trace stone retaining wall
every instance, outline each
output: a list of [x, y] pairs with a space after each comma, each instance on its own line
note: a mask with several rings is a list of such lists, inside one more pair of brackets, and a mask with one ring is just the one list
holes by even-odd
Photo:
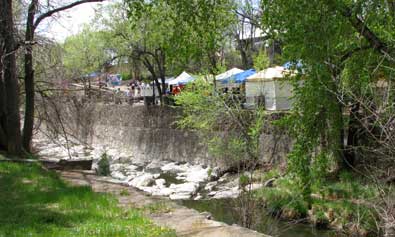
[[[136, 106], [107, 104], [87, 104], [77, 109], [67, 106], [67, 120], [70, 130], [73, 130], [73, 134], [79, 138], [94, 146], [103, 146], [103, 148], [117, 149], [130, 155], [136, 159], [146, 161], [151, 161], [155, 159], [168, 160], [216, 166], [226, 169], [231, 162], [227, 161], [226, 157], [218, 158], [209, 157], [206, 147], [194, 132], [178, 129], [175, 124], [176, 119], [181, 110], [167, 107], [147, 107], [140, 105]], [[261, 135], [262, 158], [263, 161], [279, 162], [283, 161], [286, 154], [290, 149], [291, 139], [283, 131], [273, 128], [267, 128], [265, 133]]]

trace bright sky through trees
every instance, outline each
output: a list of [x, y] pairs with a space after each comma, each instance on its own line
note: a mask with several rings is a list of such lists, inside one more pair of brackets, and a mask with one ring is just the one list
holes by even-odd
[[58, 13], [55, 17], [49, 19], [42, 23], [39, 28], [38, 33], [46, 36], [57, 41], [62, 42], [69, 36], [76, 34], [82, 31], [83, 25], [89, 23], [93, 18], [98, 7], [109, 4], [119, 1], [117, 0], [110, 0], [102, 3], [91, 3], [83, 4], [66, 11], [62, 11], [59, 15]]

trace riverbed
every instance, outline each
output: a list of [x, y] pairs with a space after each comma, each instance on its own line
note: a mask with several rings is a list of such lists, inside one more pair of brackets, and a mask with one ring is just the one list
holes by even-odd
[[[105, 152], [110, 162], [110, 181], [135, 187], [153, 196], [166, 196], [182, 205], [196, 210], [200, 212], [207, 212], [207, 217], [232, 225], [234, 224], [244, 226], [265, 234], [283, 237], [326, 237], [339, 236], [339, 234], [330, 230], [322, 230], [305, 223], [290, 223], [273, 217], [262, 207], [255, 207], [253, 216], [249, 219], [253, 220], [246, 226], [242, 222], [243, 213], [242, 209], [238, 208], [240, 206], [237, 198], [240, 193], [238, 175], [228, 173], [219, 176], [218, 167], [210, 167], [182, 162], [159, 160], [148, 161], [135, 159], [129, 154], [120, 153], [115, 149], [99, 147], [92, 147], [88, 148], [81, 145], [73, 145], [66, 147], [61, 139], [57, 145], [46, 138], [36, 139], [36, 146], [40, 152], [38, 153], [42, 158], [51, 160], [72, 159], [93, 159], [93, 169], [97, 169], [98, 162]], [[258, 183], [251, 186], [255, 189], [262, 186]]]

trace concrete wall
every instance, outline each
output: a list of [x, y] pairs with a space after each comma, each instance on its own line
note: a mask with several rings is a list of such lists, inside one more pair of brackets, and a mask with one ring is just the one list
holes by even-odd
[[178, 129], [174, 123], [178, 114], [177, 110], [169, 109], [164, 109], [159, 107], [147, 108], [143, 106], [133, 107], [129, 105], [98, 105], [94, 113], [95, 121], [93, 128], [93, 132], [91, 135], [91, 140], [92, 144], [101, 145], [118, 149], [124, 152], [131, 153], [136, 159], [149, 161], [156, 159], [180, 161], [186, 161], [191, 163], [216, 164], [216, 161], [211, 161], [208, 156], [206, 147], [200, 142], [198, 137], [195, 133]]
[[[155, 159], [179, 161], [183, 161], [192, 163], [219, 166], [225, 170], [231, 163], [226, 157], [214, 158], [208, 154], [206, 145], [204, 145], [195, 132], [178, 129], [175, 124], [176, 118], [181, 114], [179, 109], [152, 107], [123, 105], [87, 104], [83, 106], [79, 103], [80, 108], [70, 108], [71, 106], [64, 110], [67, 115], [66, 119], [73, 134], [81, 140], [95, 146], [102, 146], [108, 149], [116, 149], [131, 156], [135, 159], [145, 161], [151, 161]], [[285, 155], [290, 149], [291, 139], [282, 131], [269, 126], [265, 130], [261, 137], [262, 157], [262, 161], [278, 163], [284, 160]]]

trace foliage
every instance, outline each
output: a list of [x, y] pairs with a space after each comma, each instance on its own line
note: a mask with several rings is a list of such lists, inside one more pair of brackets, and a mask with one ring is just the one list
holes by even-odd
[[259, 71], [263, 70], [269, 67], [270, 65], [270, 61], [265, 50], [262, 49], [257, 53], [253, 59], [254, 65], [253, 65], [256, 70]]
[[131, 208], [125, 209], [118, 208], [116, 199], [110, 195], [94, 193], [90, 187], [71, 187], [67, 185], [53, 172], [45, 171], [35, 164], [19, 164], [3, 162], [0, 165], [0, 186], [2, 191], [0, 195], [0, 223], [0, 236], [137, 236], [175, 236], [173, 231], [153, 225], [148, 219], [144, 218], [139, 210]]
[[121, 72], [121, 77], [123, 81], [127, 81], [132, 79], [132, 74], [127, 72], [123, 72], [122, 74]]
[[340, 179], [322, 182], [320, 186], [313, 186], [310, 204], [304, 200], [306, 199], [296, 183], [297, 181], [290, 175], [282, 177], [276, 180], [273, 188], [265, 187], [254, 192], [255, 197], [263, 201], [270, 212], [280, 215], [284, 210], [291, 210], [295, 211], [294, 215], [289, 217], [294, 217], [299, 218], [308, 215], [309, 221], [317, 225], [327, 225], [331, 225], [337, 228], [344, 228], [344, 231], [351, 231], [351, 234], [355, 234], [355, 230], [347, 230], [351, 226], [356, 225], [360, 228], [373, 233], [377, 233], [377, 215], [372, 206], [367, 204], [369, 200], [375, 200], [378, 196], [378, 189], [371, 183], [365, 181], [351, 172], [341, 172]]
[[103, 32], [96, 31], [88, 26], [85, 26], [82, 31], [78, 34], [67, 38], [63, 46], [64, 48], [64, 66], [68, 69], [71, 74], [83, 75], [91, 73], [91, 72], [100, 71], [105, 64], [112, 58], [107, 47]]
[[110, 158], [105, 151], [101, 156], [101, 157], [98, 163], [98, 169], [97, 171], [98, 175], [105, 176], [109, 176], [110, 174]]
[[[209, 146], [209, 152], [216, 156], [226, 157], [232, 162], [246, 161], [246, 166], [253, 165], [257, 161], [259, 154], [259, 138], [262, 131], [265, 119], [265, 112], [261, 109], [249, 111], [242, 108], [242, 102], [239, 95], [230, 93], [219, 95], [215, 93], [212, 85], [201, 79], [185, 88], [180, 95], [175, 97], [176, 103], [183, 106], [183, 115], [178, 119], [177, 123], [179, 127], [192, 129], [197, 131]], [[243, 167], [247, 169], [253, 167]]]
[[[393, 61], [374, 45], [382, 43], [393, 49], [393, 40], [390, 44], [390, 38], [394, 36], [395, 32], [389, 25], [378, 27], [384, 19], [393, 21], [392, 11], [384, 4], [374, 1], [324, 1], [320, 0], [308, 1], [301, 0], [293, 1], [280, 1], [262, 0], [262, 6], [264, 14], [261, 22], [270, 30], [268, 34], [273, 38], [281, 41], [283, 45], [284, 59], [296, 62], [300, 59], [303, 65], [303, 75], [295, 77], [295, 86], [294, 107], [291, 115], [283, 121], [290, 128], [296, 140], [294, 148], [289, 157], [289, 169], [299, 181], [299, 187], [304, 190], [304, 196], [308, 199], [311, 187], [316, 182], [321, 182], [328, 172], [335, 167], [331, 164], [335, 161], [338, 167], [346, 167], [347, 160], [350, 156], [344, 148], [345, 134], [350, 133], [355, 125], [350, 123], [350, 119], [344, 116], [350, 104], [367, 102], [366, 98], [371, 98], [372, 90], [368, 90], [379, 77], [393, 78], [387, 68], [393, 68]], [[365, 28], [377, 38], [376, 42], [367, 34]], [[348, 149], [355, 149], [356, 144], [352, 144], [350, 139]], [[359, 29], [357, 21], [363, 26], [363, 30]]]

